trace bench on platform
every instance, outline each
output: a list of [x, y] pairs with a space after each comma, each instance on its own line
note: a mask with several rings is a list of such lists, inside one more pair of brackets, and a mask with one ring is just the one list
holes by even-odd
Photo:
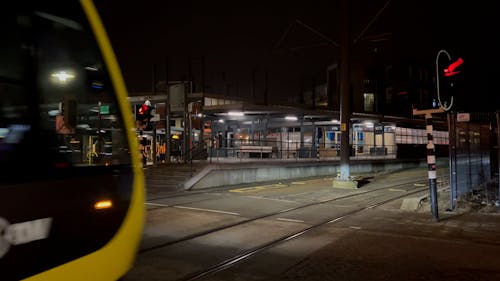
[[255, 146], [251, 145], [253, 146], [240, 146], [238, 150], [237, 151], [238, 157], [249, 156], [247, 157], [253, 158], [257, 157], [258, 158], [271, 158], [273, 151], [273, 147], [271, 146]]

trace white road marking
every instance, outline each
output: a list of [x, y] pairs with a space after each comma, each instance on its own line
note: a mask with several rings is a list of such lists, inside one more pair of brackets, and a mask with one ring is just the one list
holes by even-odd
[[227, 214], [231, 215], [240, 216], [240, 214], [238, 213], [222, 211], [218, 210], [208, 209], [198, 208], [182, 206], [173, 206], [173, 207], [182, 209], [186, 209], [193, 210], [202, 211], [218, 213]]
[[399, 191], [406, 192], [406, 190], [400, 189], [394, 189], [390, 188], [389, 191]]
[[272, 187], [268, 185], [266, 186], [258, 186], [242, 188], [232, 189], [228, 191], [231, 192], [236, 192], [240, 193], [249, 192], [257, 191], [266, 189]]
[[276, 219], [282, 221], [293, 222], [304, 223], [304, 221], [302, 220], [289, 219], [283, 218], [278, 218]]
[[229, 190], [229, 192], [235, 192], [240, 193], [249, 192], [260, 191], [268, 189], [278, 188], [283, 187], [287, 187], [287, 185], [283, 184], [274, 184], [270, 185], [266, 185], [250, 187], [233, 189]]
[[169, 205], [163, 204], [153, 203], [147, 202], [144, 204], [152, 206], [166, 207], [169, 207]]
[[355, 226], [351, 226], [348, 228], [359, 230], [361, 229], [361, 227]]
[[280, 199], [270, 198], [255, 196], [243, 196], [246, 198], [263, 199], [274, 201], [286, 202], [290, 203], [294, 203], [296, 201], [288, 200]]

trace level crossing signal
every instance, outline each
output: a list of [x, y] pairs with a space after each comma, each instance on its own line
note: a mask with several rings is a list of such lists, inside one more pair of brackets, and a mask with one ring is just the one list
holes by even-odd
[[454, 97], [460, 96], [461, 81], [464, 74], [464, 60], [461, 58], [459, 58], [454, 60], [450, 60], [446, 66], [442, 69], [442, 73], [441, 96], [442, 102], [450, 100]]
[[[459, 94], [459, 89], [458, 84], [460, 84], [460, 80], [462, 79], [464, 67], [464, 61], [461, 57], [454, 60], [453, 61], [450, 55], [446, 50], [440, 50], [436, 57], [436, 75], [437, 95], [437, 99], [438, 105], [446, 111], [450, 110], [453, 105], [453, 97]], [[446, 54], [446, 58], [439, 60], [441, 54]]]
[[448, 65], [449, 66], [442, 71], [444, 71], [444, 75], [445, 77], [449, 77], [454, 76], [460, 73], [460, 70], [456, 69], [463, 64], [463, 60], [462, 58], [458, 58], [457, 60]]
[[151, 105], [147, 103], [144, 103], [144, 104], [136, 106], [136, 120], [139, 121], [149, 121], [149, 119], [153, 117], [152, 113], [152, 109], [153, 109]]
[[147, 131], [152, 130], [151, 118], [154, 116], [153, 113], [153, 109], [154, 109], [149, 100], [146, 100], [143, 104], [139, 105], [136, 105], [136, 109], [135, 113], [136, 121], [139, 121], [139, 127]]

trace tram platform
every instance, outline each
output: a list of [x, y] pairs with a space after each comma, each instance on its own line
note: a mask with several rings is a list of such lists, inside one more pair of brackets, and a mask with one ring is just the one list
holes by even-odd
[[[257, 183], [263, 183], [276, 181], [291, 180], [328, 176], [335, 177], [340, 173], [340, 163], [339, 159], [323, 159], [285, 160], [281, 159], [271, 160], [251, 160], [243, 161], [239, 160], [223, 159], [206, 165], [184, 183], [183, 188], [187, 190], [208, 188], [226, 186], [233, 186]], [[427, 164], [425, 160], [419, 159], [412, 160], [390, 159], [379, 158], [377, 159], [362, 159], [358, 158], [350, 160], [350, 175], [353, 177], [365, 174], [374, 174], [385, 173], [405, 169], [419, 167], [425, 168]], [[447, 165], [447, 159], [438, 159], [440, 165]]]

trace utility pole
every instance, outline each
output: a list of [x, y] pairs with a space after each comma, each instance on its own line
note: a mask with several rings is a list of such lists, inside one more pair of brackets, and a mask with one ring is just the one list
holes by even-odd
[[[153, 122], [152, 123], [152, 130], [153, 128], [152, 137], [152, 141], [151, 143], [152, 147], [153, 161], [153, 165], [157, 164], [156, 154], [157, 156], [157, 144], [156, 125], [156, 121], [155, 121]], [[153, 75], [152, 95], [154, 96], [156, 95], [157, 73], [156, 64], [153, 64], [152, 77]]]
[[166, 163], [170, 163], [171, 152], [171, 136], [170, 115], [171, 117], [170, 108], [170, 90], [168, 80], [169, 82], [168, 67], [168, 58], [165, 63], [165, 79], [166, 91], [165, 112], [165, 140], [166, 144], [165, 159]]
[[189, 105], [188, 99], [193, 90], [192, 79], [193, 79], [192, 74], [191, 63], [192, 65], [192, 59], [190, 55], [188, 61], [188, 73], [187, 90], [184, 86], [184, 100], [183, 105], [184, 109], [183, 116], [183, 155], [183, 159], [184, 163], [187, 163], [189, 157], [188, 154], [190, 137], [191, 133], [190, 128], [188, 128], [189, 124], [188, 118], [190, 117], [188, 110], [188, 103]]
[[[372, 25], [389, 5], [392, 0], [387, 0], [383, 7], [377, 13], [368, 24], [361, 32], [351, 44], [351, 40], [349, 12], [350, 13], [349, 0], [340, 0], [340, 27], [341, 31], [339, 44], [310, 26], [301, 21], [296, 18], [295, 22], [323, 39], [331, 46], [335, 48], [339, 47], [340, 95], [341, 142], [340, 151], [340, 177], [335, 178], [333, 182], [333, 187], [352, 188], [357, 188], [357, 182], [350, 178], [350, 155], [351, 151], [349, 141], [350, 137], [349, 133], [350, 127], [351, 107], [350, 78], [350, 51], [353, 45], [362, 40], [363, 36]], [[284, 40], [288, 34], [292, 26], [290, 25], [275, 46], [276, 49]], [[303, 100], [303, 89], [301, 89], [301, 96]]]
[[340, 123], [341, 136], [340, 155], [340, 177], [335, 178], [333, 182], [333, 187], [340, 187], [357, 188], [357, 182], [350, 179], [350, 152], [349, 135], [351, 111], [350, 78], [350, 39], [349, 8], [349, 0], [341, 0], [340, 8], [341, 12], [340, 19], [341, 32], [340, 39]]

